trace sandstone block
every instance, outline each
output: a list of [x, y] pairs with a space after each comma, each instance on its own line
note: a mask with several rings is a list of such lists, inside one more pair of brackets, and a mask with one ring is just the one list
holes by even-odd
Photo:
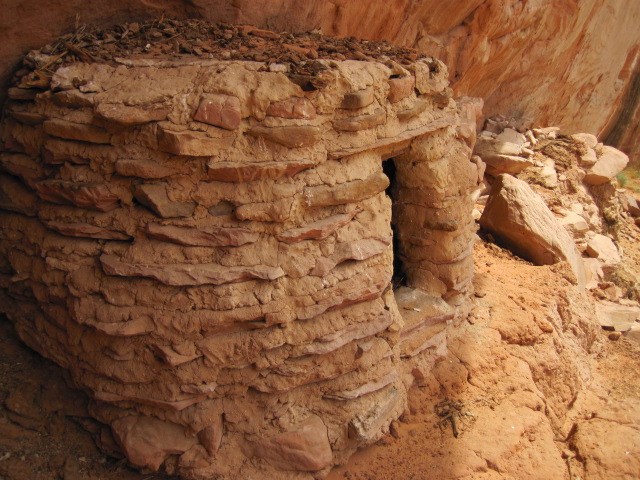
[[382, 109], [377, 109], [374, 113], [370, 114], [343, 118], [335, 120], [332, 123], [335, 130], [342, 131], [358, 131], [375, 127], [384, 124], [386, 120], [386, 112]]
[[384, 252], [390, 244], [391, 239], [378, 239], [373, 238], [369, 239], [363, 239], [352, 242], [346, 242], [337, 245], [333, 254], [327, 257], [317, 260], [315, 267], [311, 272], [311, 275], [320, 276], [324, 276], [332, 270], [337, 265], [348, 260], [357, 260], [361, 261]]
[[640, 307], [636, 306], [629, 306], [608, 302], [596, 302], [596, 316], [601, 326], [606, 329], [623, 332], [627, 331], [640, 320]]
[[323, 186], [309, 187], [305, 188], [304, 193], [305, 202], [308, 207], [314, 207], [338, 205], [357, 202], [373, 196], [385, 190], [389, 185], [389, 180], [387, 176], [382, 173], [377, 173], [363, 180], [356, 180], [333, 186]]
[[283, 222], [289, 219], [291, 215], [291, 208], [294, 200], [287, 198], [273, 202], [268, 202], [252, 203], [238, 206], [234, 211], [236, 217], [240, 220], [248, 220], [266, 222]]
[[207, 165], [207, 173], [210, 180], [225, 182], [247, 182], [268, 179], [276, 179], [286, 177], [292, 177], [301, 171], [314, 167], [313, 163], [308, 161], [270, 162], [255, 162], [247, 163], [219, 162], [212, 160]]
[[415, 86], [415, 79], [411, 74], [406, 76], [397, 78], [390, 78], [388, 82], [389, 86], [389, 92], [387, 98], [390, 103], [396, 103], [411, 95], [413, 93]]
[[57, 92], [52, 95], [52, 100], [54, 104], [62, 107], [66, 107], [75, 109], [85, 107], [92, 107], [94, 103], [94, 94], [83, 93], [76, 89], [71, 89]]
[[591, 167], [592, 166], [598, 161], [597, 155], [594, 149], [592, 148], [587, 148], [586, 152], [580, 156], [580, 163], [585, 166]]
[[578, 133], [571, 135], [571, 138], [580, 142], [584, 144], [587, 148], [592, 149], [596, 146], [598, 142], [597, 137], [591, 134], [587, 133]]
[[515, 130], [510, 128], [505, 128], [501, 133], [496, 136], [495, 141], [501, 143], [509, 143], [521, 146], [526, 142], [526, 137], [522, 134]]
[[206, 227], [197, 228], [155, 224], [155, 222], [147, 225], [147, 233], [150, 237], [165, 241], [182, 245], [218, 247], [221, 246], [239, 246], [255, 242], [259, 239], [259, 234], [250, 230], [242, 228]]
[[316, 116], [316, 110], [313, 104], [308, 99], [297, 97], [292, 97], [283, 101], [271, 102], [266, 111], [266, 115], [271, 116], [290, 119], [314, 119]]
[[632, 195], [628, 193], [624, 193], [621, 198], [623, 206], [628, 213], [633, 217], [640, 217], [640, 207], [636, 198]]
[[150, 160], [143, 160], [124, 159], [116, 161], [115, 168], [116, 173], [123, 176], [147, 179], [159, 179], [168, 177], [176, 173], [175, 169], [157, 162]]
[[589, 230], [589, 226], [583, 217], [573, 212], [568, 212], [565, 216], [560, 219], [561, 224], [571, 232], [575, 234], [584, 234]]
[[45, 133], [49, 135], [65, 139], [101, 144], [109, 144], [111, 136], [110, 133], [98, 127], [91, 125], [75, 123], [63, 120], [56, 119], [54, 120], [48, 120], [43, 123]]
[[37, 198], [33, 193], [28, 190], [18, 181], [6, 175], [0, 175], [0, 209], [14, 212], [29, 216], [34, 216], [37, 212]]
[[102, 183], [85, 183], [57, 180], [45, 180], [36, 183], [35, 188], [38, 195], [42, 199], [53, 203], [64, 204], [70, 204], [82, 208], [86, 208], [106, 212], [110, 211], [118, 207], [121, 200], [117, 194], [112, 193], [107, 185]]
[[403, 110], [397, 111], [397, 116], [398, 120], [403, 121], [407, 121], [419, 115], [425, 111], [428, 105], [426, 101], [422, 99], [417, 99], [412, 106]]
[[348, 426], [349, 434], [351, 438], [369, 441], [373, 441], [383, 435], [382, 428], [389, 424], [391, 419], [400, 414], [397, 410], [401, 402], [401, 397], [396, 388], [390, 387], [388, 391], [384, 392], [383, 397], [376, 402], [372, 404], [368, 410], [357, 415], [351, 420]]
[[52, 221], [46, 222], [46, 226], [65, 236], [111, 240], [129, 240], [131, 237], [125, 233], [81, 222], [75, 223], [71, 223]]
[[340, 108], [347, 109], [358, 109], [363, 108], [372, 104], [375, 99], [374, 91], [372, 87], [369, 87], [362, 90], [354, 92], [349, 93], [344, 96], [340, 105]]
[[360, 210], [355, 210], [351, 213], [334, 215], [312, 223], [305, 226], [285, 231], [277, 236], [278, 240], [288, 243], [296, 243], [305, 240], [312, 239], [317, 240], [325, 238], [343, 226], [349, 223], [358, 212]]
[[194, 202], [181, 202], [171, 201], [168, 196], [165, 184], [143, 184], [136, 186], [133, 197], [143, 205], [149, 208], [157, 215], [163, 218], [184, 217], [189, 217], [193, 215], [196, 206]]
[[319, 416], [312, 415], [295, 429], [264, 439], [258, 440], [254, 446], [254, 455], [266, 460], [273, 465], [284, 470], [317, 471], [329, 467], [332, 463], [333, 455], [327, 432], [327, 428]]
[[524, 182], [508, 175], [501, 175], [497, 177], [479, 224], [508, 245], [515, 253], [540, 265], [554, 264], [560, 261], [568, 261], [580, 285], [584, 285], [585, 276], [583, 263], [572, 238], [548, 208], [543, 200]]
[[128, 416], [114, 421], [111, 425], [112, 431], [117, 442], [131, 463], [140, 468], [146, 468], [157, 471], [169, 455], [185, 452], [198, 443], [196, 438], [188, 434], [182, 426], [166, 421], [144, 416]]
[[414, 70], [416, 81], [416, 88], [420, 94], [433, 94], [441, 92], [447, 88], [448, 84], [448, 74], [447, 69], [444, 63], [435, 59], [426, 59], [417, 62], [412, 66]]
[[597, 234], [587, 242], [586, 254], [593, 258], [597, 258], [605, 265], [614, 265], [621, 262], [621, 257], [618, 249], [611, 238], [601, 234]]
[[39, 90], [33, 89], [13, 87], [10, 87], [7, 92], [7, 97], [12, 100], [23, 101], [30, 101], [34, 100], [39, 92]]
[[241, 119], [241, 107], [239, 97], [221, 94], [205, 95], [201, 100], [198, 108], [193, 118], [198, 121], [230, 130], [238, 129]]
[[255, 126], [247, 131], [248, 135], [259, 137], [264, 139], [289, 148], [302, 148], [309, 147], [317, 143], [320, 138], [320, 128], [313, 126], [287, 126], [273, 127]]
[[13, 117], [17, 121], [26, 125], [38, 125], [44, 122], [47, 117], [41, 114], [34, 112], [24, 111], [12, 108], [4, 110]]
[[157, 135], [158, 149], [165, 152], [178, 155], [195, 156], [211, 156], [216, 154], [225, 149], [229, 148], [233, 142], [235, 137], [231, 136], [225, 136], [217, 138], [210, 137], [200, 132], [184, 131], [177, 131], [169, 130], [159, 127]]
[[95, 112], [98, 118], [124, 126], [132, 126], [139, 125], [155, 121], [164, 121], [170, 112], [169, 108], [162, 106], [151, 105], [145, 106], [129, 106], [121, 104], [100, 103], [95, 108]]
[[600, 185], [610, 181], [627, 166], [629, 159], [627, 155], [620, 151], [610, 146], [603, 146], [602, 151], [598, 158], [597, 162], [588, 170], [583, 180], [587, 185]]
[[13, 153], [2, 153], [0, 156], [0, 168], [7, 172], [24, 180], [28, 184], [32, 184], [36, 181], [44, 177], [44, 172], [42, 167], [31, 157], [23, 154]]
[[184, 264], [150, 265], [133, 264], [120, 260], [117, 256], [104, 254], [100, 257], [100, 261], [106, 274], [111, 275], [129, 277], [145, 277], [152, 278], [166, 285], [177, 286], [215, 285], [240, 282], [253, 279], [274, 280], [284, 275], [282, 268], [259, 265], [252, 267], [225, 267], [218, 264]]

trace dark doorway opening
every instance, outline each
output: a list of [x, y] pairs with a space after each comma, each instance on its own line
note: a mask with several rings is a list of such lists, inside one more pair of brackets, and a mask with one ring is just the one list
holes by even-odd
[[383, 172], [389, 179], [389, 185], [384, 193], [391, 198], [392, 204], [392, 210], [391, 225], [393, 237], [393, 270], [392, 285], [394, 290], [401, 286], [406, 286], [407, 280], [403, 265], [400, 238], [400, 234], [396, 220], [396, 196], [398, 188], [396, 180], [396, 165], [393, 157], [382, 162]]

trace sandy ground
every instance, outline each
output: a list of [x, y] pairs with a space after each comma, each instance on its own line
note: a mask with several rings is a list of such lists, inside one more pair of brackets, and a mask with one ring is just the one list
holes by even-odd
[[[640, 479], [640, 346], [624, 338], [613, 341], [596, 325], [590, 298], [572, 285], [562, 265], [536, 267], [493, 245], [479, 242], [476, 248], [476, 292], [472, 314], [449, 331], [449, 353], [439, 359], [432, 373], [427, 373], [411, 396], [410, 411], [392, 425], [391, 433], [376, 444], [356, 454], [347, 465], [334, 469], [329, 479], [567, 479]], [[158, 474], [141, 474], [128, 469], [124, 461], [106, 456], [96, 448], [90, 432], [97, 433], [101, 427], [87, 417], [85, 395], [66, 387], [62, 370], [23, 346], [15, 336], [8, 321], [0, 319], [0, 479], [99, 479], [148, 480], [169, 478]], [[629, 259], [638, 260], [640, 248], [637, 238], [631, 233], [624, 248]]]

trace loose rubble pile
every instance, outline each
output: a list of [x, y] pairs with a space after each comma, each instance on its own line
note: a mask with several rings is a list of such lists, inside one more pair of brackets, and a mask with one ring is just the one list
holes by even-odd
[[616, 176], [627, 166], [628, 158], [623, 152], [598, 142], [595, 136], [583, 133], [565, 136], [555, 127], [529, 129], [503, 118], [487, 119], [484, 129], [478, 136], [475, 152], [487, 165], [484, 192], [478, 192], [475, 216], [484, 230], [517, 254], [539, 265], [568, 261], [576, 281], [592, 292], [597, 301], [597, 314], [603, 328], [614, 331], [611, 338], [619, 338], [621, 332], [631, 338], [640, 338], [639, 272], [625, 258], [618, 241], [640, 216], [637, 200], [630, 192], [617, 188]]
[[[164, 469], [187, 478], [313, 478], [345, 460], [357, 447], [377, 440], [406, 408], [407, 389], [442, 353], [445, 326], [464, 308], [473, 273], [472, 247], [476, 229], [471, 216], [473, 192], [482, 178], [482, 162], [471, 161], [477, 102], [451, 100], [444, 65], [432, 59], [418, 60], [405, 67], [394, 61], [320, 60], [312, 89], [291, 77], [288, 65], [187, 56], [178, 59], [132, 56], [101, 61], [97, 52], [111, 44], [106, 31], [97, 47], [70, 41], [26, 56], [29, 62], [49, 65], [23, 74], [9, 92], [2, 128], [0, 199], [0, 304], [25, 343], [67, 369], [76, 384], [92, 396], [90, 414], [108, 426], [98, 434], [103, 449], [121, 449], [133, 465], [150, 470]], [[395, 164], [393, 218], [404, 279], [393, 292], [392, 202], [385, 193], [390, 181], [381, 168], [387, 158]], [[277, 35], [252, 32], [242, 39], [276, 39]], [[159, 36], [141, 26], [137, 35]], [[29, 83], [36, 73], [42, 83]]]

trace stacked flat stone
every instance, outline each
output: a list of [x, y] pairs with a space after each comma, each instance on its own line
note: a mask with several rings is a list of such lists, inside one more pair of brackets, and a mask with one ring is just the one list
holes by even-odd
[[[303, 89], [275, 67], [268, 72], [261, 63], [194, 59], [180, 62], [119, 59], [119, 64], [75, 63], [57, 69], [49, 84], [39, 89], [11, 88], [2, 126], [0, 193], [0, 305], [26, 344], [68, 370], [74, 382], [91, 396], [90, 414], [108, 426], [100, 435], [105, 446], [113, 439], [134, 466], [198, 478], [313, 478], [346, 460], [358, 447], [376, 441], [405, 409], [412, 371], [429, 360], [440, 343], [433, 341], [471, 286], [473, 228], [470, 193], [478, 184], [478, 166], [469, 160], [475, 136], [471, 115], [462, 114], [450, 96], [444, 65], [429, 58], [400, 71], [378, 62], [326, 60], [322, 90]], [[397, 168], [396, 221], [408, 286], [392, 292], [393, 258], [389, 180], [382, 172], [382, 160], [393, 157]]]

